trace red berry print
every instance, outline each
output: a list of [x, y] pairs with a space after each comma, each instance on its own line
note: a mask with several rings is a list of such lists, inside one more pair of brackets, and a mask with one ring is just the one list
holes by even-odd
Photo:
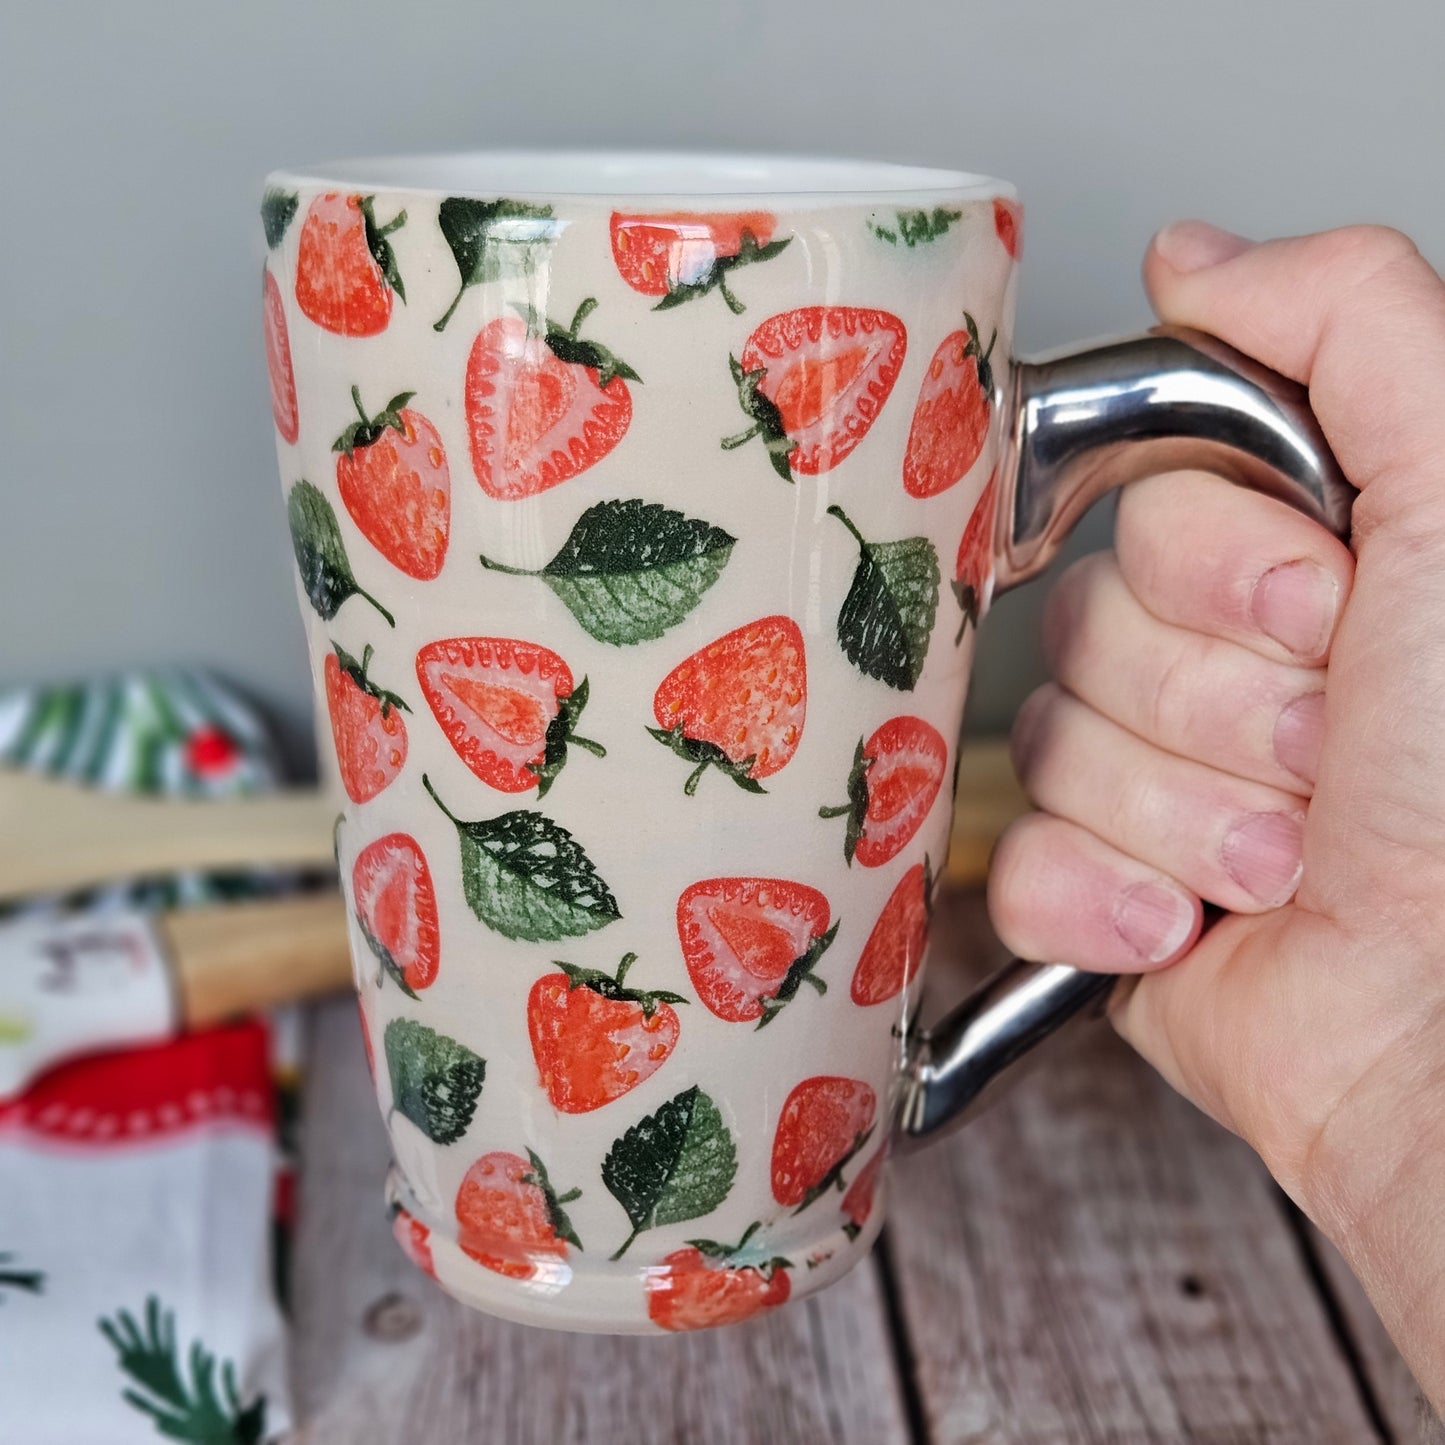
[[872, 1214], [877, 1184], [888, 1155], [888, 1148], [886, 1144], [860, 1170], [845, 1194], [841, 1204], [841, 1209], [847, 1220], [843, 1230], [855, 1240]]
[[854, 972], [850, 990], [853, 1001], [862, 1006], [872, 1006], [896, 997], [913, 979], [922, 961], [929, 924], [929, 894], [931, 879], [926, 860], [915, 865], [904, 874], [886, 903], [869, 936]]
[[397, 1207], [392, 1217], [392, 1229], [395, 1239], [410, 1262], [432, 1278], [436, 1276], [430, 1241], [430, 1230], [403, 1208]]
[[[419, 844], [409, 834], [397, 832], [372, 841], [356, 858], [352, 873], [352, 902], [367, 941], [386, 973], [412, 995], [435, 982], [440, 962], [440, 934], [435, 889], [427, 861]], [[363, 1028], [371, 1062], [371, 1042], [363, 1016]]]
[[991, 597], [993, 568], [995, 514], [997, 506], [997, 469], [991, 475], [971, 514], [960, 541], [952, 590], [963, 614], [956, 642], [960, 642], [968, 626], [976, 626]]
[[872, 1134], [876, 1110], [876, 1096], [872, 1088], [861, 1080], [832, 1076], [814, 1076], [796, 1085], [783, 1106], [774, 1138], [771, 1173], [772, 1191], [779, 1204], [802, 1210], [831, 1188], [844, 1189], [843, 1169], [861, 1149]]
[[204, 725], [188, 735], [185, 745], [185, 760], [187, 769], [196, 776], [207, 779], [223, 778], [234, 769], [241, 756], [239, 747], [228, 733], [215, 725]]
[[655, 309], [667, 309], [717, 290], [731, 311], [739, 315], [745, 308], [728, 286], [729, 274], [740, 267], [768, 259], [783, 251], [789, 240], [773, 241], [777, 218], [766, 211], [731, 213], [675, 213], [648, 215], [612, 214], [610, 225], [612, 252], [621, 277], [632, 289], [644, 295], [662, 298]]
[[365, 1004], [359, 993], [357, 999], [362, 1043], [368, 1071], [373, 1083], [376, 1083], [376, 1069], [375, 1054]]
[[566, 763], [569, 742], [603, 757], [602, 746], [573, 732], [588, 699], [587, 678], [574, 688], [573, 675], [564, 660], [549, 649], [524, 640], [490, 637], [442, 639], [425, 645], [416, 655], [417, 676], [432, 712], [456, 752], [477, 777], [500, 792], [517, 793], [535, 788], [544, 796]]
[[270, 270], [263, 270], [263, 326], [273, 419], [278, 432], [286, 443], [295, 445], [299, 434], [299, 419], [294, 374], [283, 300], [279, 286]]
[[449, 540], [451, 485], [447, 461], [439, 433], [426, 417], [406, 405], [413, 393], [398, 394], [374, 418], [366, 415], [356, 386], [351, 393], [360, 420], [351, 424], [334, 445], [338, 488], [345, 507], [360, 531], [384, 557], [405, 574], [418, 580], [432, 580], [441, 572]]
[[1016, 260], [1020, 258], [1022, 249], [1022, 207], [1016, 202], [997, 197], [993, 202], [993, 216], [997, 235], [1010, 257]]
[[767, 1023], [795, 996], [804, 982], [823, 994], [827, 984], [813, 972], [838, 932], [836, 922], [831, 927], [829, 902], [819, 890], [788, 880], [744, 877], [703, 880], [688, 887], [677, 900], [677, 929], [688, 974], [701, 1002], [715, 1015], [727, 1021]]
[[864, 867], [878, 867], [894, 858], [916, 835], [938, 795], [946, 768], [947, 746], [938, 731], [922, 719], [906, 715], [890, 719], [857, 745], [847, 787], [849, 802], [819, 809], [820, 818], [848, 817], [844, 848], [845, 859], [851, 864], [855, 856]]
[[667, 1255], [660, 1265], [647, 1270], [646, 1288], [649, 1319], [666, 1330], [687, 1331], [738, 1323], [786, 1302], [791, 1294], [790, 1261], [783, 1258], [763, 1258], [760, 1251], [747, 1244], [760, 1225], [753, 1224], [735, 1247], [701, 1239]]
[[975, 465], [986, 443], [991, 415], [994, 378], [989, 358], [997, 341], [996, 329], [986, 349], [982, 348], [975, 319], [965, 313], [966, 327], [947, 335], [930, 361], [914, 412], [903, 465], [904, 490], [916, 497], [931, 497], [955, 485]]
[[482, 1156], [468, 1169], [455, 1200], [458, 1247], [483, 1266], [509, 1278], [521, 1280], [537, 1278], [556, 1280], [563, 1274], [569, 1246], [582, 1247], [562, 1206], [581, 1195], [578, 1189], [559, 1196], [552, 1187], [541, 1161], [532, 1152], [526, 1157], [499, 1150]]
[[690, 797], [708, 766], [714, 766], [748, 792], [764, 792], [758, 781], [781, 770], [795, 755], [801, 739], [806, 709], [807, 687], [803, 637], [797, 625], [787, 616], [770, 616], [736, 629], [695, 652], [671, 671], [656, 688], [653, 712], [659, 727], [648, 732], [695, 766], [684, 787]]
[[624, 978], [637, 955], [625, 955], [615, 976], [566, 964], [538, 979], [529, 993], [527, 1012], [529, 1034], [541, 1084], [555, 1108], [567, 1113], [589, 1112], [617, 1099], [656, 1072], [676, 1047], [680, 1026], [673, 1004], [687, 1002], [681, 995], [661, 990], [645, 991], [625, 987]]
[[507, 501], [535, 495], [574, 477], [599, 462], [619, 444], [632, 419], [632, 399], [627, 381], [640, 382], [636, 372], [599, 343], [579, 337], [581, 326], [597, 304], [590, 297], [580, 305], [568, 330], [539, 317], [502, 316], [486, 324], [474, 341], [466, 368], [464, 398], [473, 470], [485, 493]]
[[295, 297], [303, 314], [322, 328], [340, 335], [355, 337], [376, 335], [385, 330], [391, 317], [393, 292], [405, 301], [404, 289], [387, 236], [405, 224], [405, 210], [384, 226], [378, 227], [373, 213], [373, 197], [329, 193], [315, 199], [308, 209], [299, 240]]
[[754, 423], [747, 431], [723, 440], [724, 449], [733, 449], [758, 436], [764, 443], [772, 465], [783, 479], [826, 472], [839, 464], [859, 445], [877, 418], [898, 377], [906, 350], [906, 330], [899, 317], [882, 310], [837, 306], [811, 306], [772, 316], [753, 331], [738, 358], [729, 359], [741, 407]]
[[373, 649], [367, 645], [360, 663], [337, 646], [325, 659], [324, 680], [332, 731], [342, 782], [350, 799], [358, 804], [371, 800], [392, 782], [404, 765], [408, 747], [407, 729], [400, 713], [411, 710], [399, 696], [376, 686], [367, 675]]

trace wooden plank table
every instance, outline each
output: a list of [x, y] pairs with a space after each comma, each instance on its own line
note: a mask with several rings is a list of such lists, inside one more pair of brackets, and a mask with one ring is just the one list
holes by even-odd
[[[1341, 1265], [1293, 1211], [1246, 1148], [1178, 1098], [1102, 1024], [1078, 1024], [998, 1105], [954, 1138], [895, 1166], [889, 1226], [871, 1258], [830, 1291], [729, 1330], [666, 1339], [575, 1336], [511, 1326], [454, 1305], [409, 1265], [392, 1242], [379, 1197], [388, 1146], [372, 1100], [351, 1002], [337, 999], [313, 1010], [303, 1124], [300, 1222], [294, 1255], [292, 1363], [299, 1445], [828, 1445], [1063, 1445], [1075, 1442], [1308, 1442], [1313, 1445], [1440, 1440], [1406, 1370]], [[943, 1002], [1000, 959], [977, 895], [949, 894], [938, 909], [931, 990]]]

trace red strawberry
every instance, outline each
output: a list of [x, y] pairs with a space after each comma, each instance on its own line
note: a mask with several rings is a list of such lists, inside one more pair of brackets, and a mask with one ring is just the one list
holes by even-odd
[[757, 327], [730, 366], [742, 408], [754, 424], [745, 432], [723, 440], [723, 448], [732, 449], [757, 436], [762, 438], [774, 468], [783, 479], [826, 472], [844, 460], [867, 434], [894, 386], [906, 352], [906, 331], [901, 319], [883, 310], [839, 306], [811, 306], [773, 316]]
[[888, 1154], [888, 1147], [886, 1143], [860, 1170], [845, 1194], [840, 1208], [848, 1221], [842, 1227], [850, 1239], [856, 1239], [872, 1213], [876, 1186]]
[[434, 715], [458, 755], [481, 780], [501, 792], [518, 793], [537, 786], [539, 798], [545, 795], [566, 763], [568, 743], [574, 743], [600, 757], [606, 755], [603, 746], [573, 733], [590, 693], [586, 677], [574, 688], [572, 673], [562, 658], [545, 647], [522, 640], [488, 637], [443, 639], [422, 646], [416, 657], [417, 676]]
[[270, 270], [263, 270], [263, 325], [267, 366], [274, 423], [283, 440], [294, 446], [299, 436], [299, 421], [295, 383], [283, 300], [279, 286]]
[[373, 650], [368, 644], [359, 663], [337, 645], [325, 660], [325, 685], [333, 737], [343, 784], [349, 797], [356, 803], [366, 802], [382, 791], [399, 774], [408, 753], [407, 731], [400, 713], [411, 709], [398, 695], [379, 688], [366, 676]]
[[697, 1240], [665, 1257], [660, 1265], [648, 1270], [645, 1286], [649, 1319], [669, 1331], [687, 1331], [737, 1323], [786, 1302], [791, 1294], [790, 1261], [782, 1257], [760, 1258], [758, 1250], [746, 1248], [749, 1239], [760, 1226], [754, 1222], [735, 1246], [723, 1245], [711, 1240]]
[[904, 874], [888, 899], [869, 936], [854, 972], [850, 990], [853, 1001], [862, 1006], [879, 1004], [895, 997], [911, 982], [921, 963], [926, 942], [930, 913], [931, 874], [927, 858]]
[[473, 469], [482, 488], [492, 497], [509, 500], [534, 495], [573, 477], [602, 460], [620, 442], [632, 419], [632, 398], [626, 381], [641, 381], [636, 372], [600, 344], [578, 338], [581, 325], [598, 303], [589, 297], [578, 308], [569, 331], [532, 313], [528, 318], [500, 317], [485, 325], [474, 341], [466, 369], [464, 397]]
[[435, 1270], [430, 1241], [430, 1230], [401, 1206], [395, 1206], [392, 1219], [392, 1232], [403, 1252], [411, 1262], [429, 1276], [435, 1279]]
[[805, 717], [807, 685], [803, 637], [799, 628], [789, 617], [772, 615], [721, 636], [680, 663], [661, 681], [654, 696], [654, 714], [660, 728], [647, 731], [695, 767], [683, 789], [691, 797], [705, 769], [712, 764], [748, 792], [765, 792], [756, 780], [775, 774], [791, 760], [799, 745]]
[[186, 766], [190, 772], [201, 778], [216, 778], [226, 775], [235, 767], [241, 755], [238, 745], [228, 733], [215, 725], [204, 725], [186, 736], [184, 753]]
[[939, 732], [922, 719], [906, 715], [890, 719], [857, 746], [848, 782], [849, 804], [820, 808], [819, 817], [848, 816], [844, 853], [850, 865], [855, 855], [864, 867], [877, 867], [889, 861], [915, 836], [936, 799], [945, 771], [947, 746]]
[[451, 489], [449, 471], [441, 438], [428, 418], [405, 406], [414, 393], [405, 392], [393, 397], [376, 417], [369, 418], [363, 409], [358, 388], [353, 386], [352, 398], [360, 420], [351, 424], [334, 444], [338, 487], [345, 507], [364, 536], [398, 569], [417, 580], [434, 580], [443, 566], [449, 537]]
[[[352, 903], [364, 935], [382, 967], [409, 995], [426, 988], [438, 977], [440, 945], [438, 914], [433, 880], [425, 857], [414, 837], [400, 832], [383, 836], [366, 846], [354, 861], [352, 876]], [[371, 1041], [367, 1036], [368, 1055], [371, 1059]]]
[[969, 624], [976, 626], [991, 597], [993, 568], [995, 514], [997, 505], [997, 469], [994, 470], [973, 510], [962, 535], [956, 560], [955, 579], [951, 586], [963, 616], [955, 642], [960, 642]]
[[559, 1196], [551, 1185], [541, 1160], [529, 1150], [527, 1158], [501, 1150], [481, 1156], [468, 1170], [456, 1196], [457, 1243], [463, 1251], [485, 1267], [512, 1279], [566, 1280], [568, 1245], [583, 1248], [562, 1206], [580, 1196], [578, 1188]]
[[384, 331], [390, 321], [393, 292], [405, 302], [405, 292], [392, 249], [386, 237], [406, 223], [404, 210], [383, 227], [378, 227], [372, 210], [374, 197], [329, 193], [312, 201], [300, 234], [295, 294], [302, 313], [324, 329], [345, 336], [370, 336]]
[[746, 309], [727, 287], [727, 273], [742, 266], [774, 257], [786, 247], [790, 238], [772, 242], [777, 220], [771, 213], [756, 211], [736, 213], [676, 213], [649, 215], [611, 214], [610, 230], [613, 255], [623, 280], [633, 289], [645, 295], [663, 297], [655, 309], [668, 309], [717, 289], [735, 315]]
[[559, 972], [541, 976], [530, 990], [527, 1010], [529, 1034], [542, 1085], [554, 1106], [565, 1113], [581, 1113], [597, 1109], [628, 1092], [659, 1069], [676, 1046], [680, 1026], [672, 1004], [688, 1002], [681, 995], [666, 991], [642, 991], [626, 988], [623, 979], [638, 955], [630, 953], [623, 958], [615, 976], [558, 962]]
[[836, 936], [838, 923], [829, 928], [830, 907], [820, 891], [792, 881], [762, 878], [717, 878], [694, 883], [681, 894], [677, 907], [678, 933], [688, 973], [702, 1003], [719, 1018], [737, 1022], [757, 1020], [760, 1028], [794, 997], [804, 981], [823, 994], [827, 984], [812, 972]]
[[998, 338], [996, 328], [986, 351], [982, 348], [975, 320], [965, 312], [966, 329], [956, 331], [944, 338], [931, 360], [915, 408], [903, 464], [904, 490], [916, 497], [931, 497], [958, 483], [979, 458], [988, 436], [994, 380], [989, 358]]
[[369, 1074], [374, 1084], [376, 1080], [375, 1054], [365, 1004], [362, 997], [358, 992], [357, 999], [361, 1030], [361, 1036], [365, 1058]]
[[1021, 256], [1022, 242], [1022, 209], [1017, 202], [996, 198], [993, 202], [993, 212], [995, 227], [998, 236], [1011, 258], [1016, 260]]
[[783, 1206], [795, 1206], [798, 1213], [831, 1188], [844, 1189], [843, 1169], [872, 1136], [877, 1099], [872, 1088], [863, 1081], [835, 1076], [813, 1076], [798, 1084], [788, 1096], [779, 1119], [772, 1148], [771, 1176], [773, 1195]]

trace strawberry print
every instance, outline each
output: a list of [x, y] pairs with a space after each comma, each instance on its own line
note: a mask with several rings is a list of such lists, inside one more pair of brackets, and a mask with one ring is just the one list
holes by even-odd
[[1016, 202], [996, 197], [993, 202], [993, 216], [996, 234], [1011, 258], [1019, 260], [1022, 249], [1022, 207]]
[[385, 330], [391, 318], [393, 292], [405, 302], [405, 292], [388, 237], [407, 221], [404, 209], [384, 226], [378, 226], [373, 209], [374, 197], [328, 193], [315, 199], [308, 209], [299, 240], [295, 295], [302, 313], [325, 330], [351, 337], [373, 336]]
[[694, 794], [703, 773], [712, 765], [747, 792], [765, 792], [758, 780], [776, 773], [792, 759], [801, 740], [806, 708], [807, 684], [803, 637], [797, 625], [787, 616], [770, 616], [736, 629], [695, 652], [671, 671], [658, 686], [654, 698], [654, 715], [659, 726], [647, 731], [694, 767], [683, 788], [688, 797]]
[[776, 1128], [771, 1159], [772, 1191], [777, 1202], [800, 1213], [830, 1189], [845, 1189], [843, 1170], [872, 1136], [876, 1109], [876, 1094], [866, 1082], [845, 1077], [813, 1076], [799, 1083], [786, 1099]]
[[580, 304], [568, 329], [537, 315], [497, 317], [480, 331], [471, 348], [464, 382], [464, 401], [473, 471], [486, 494], [506, 501], [535, 495], [574, 477], [600, 461], [617, 446], [630, 425], [633, 404], [627, 381], [640, 382], [639, 374], [600, 343], [580, 338], [581, 327], [598, 303], [590, 296]]
[[994, 525], [997, 502], [997, 469], [991, 475], [965, 527], [959, 546], [951, 589], [962, 612], [962, 618], [955, 642], [957, 646], [970, 624], [976, 627], [991, 598], [993, 571]]
[[394, 1206], [391, 1224], [394, 1237], [403, 1252], [412, 1264], [434, 1279], [436, 1275], [430, 1240], [430, 1230], [402, 1207]]
[[852, 1000], [862, 1006], [872, 1006], [896, 997], [913, 979], [922, 961], [928, 930], [930, 913], [931, 875], [927, 858], [905, 873], [888, 899], [869, 936], [854, 972], [850, 988]]
[[456, 1196], [457, 1243], [465, 1253], [487, 1268], [512, 1279], [566, 1280], [568, 1247], [583, 1248], [562, 1206], [581, 1196], [579, 1188], [560, 1195], [552, 1186], [542, 1161], [530, 1149], [526, 1157], [499, 1150], [482, 1156], [468, 1169]]
[[723, 449], [733, 450], [756, 437], [762, 439], [772, 466], [784, 480], [827, 472], [846, 458], [866, 436], [892, 391], [906, 352], [905, 324], [892, 313], [875, 309], [837, 306], [809, 306], [772, 316], [756, 328], [730, 366], [742, 409], [753, 423], [746, 431], [722, 440]]
[[363, 997], [359, 992], [357, 998], [361, 1036], [365, 1059], [369, 1074], [374, 1086], [377, 1078], [374, 1044], [372, 1040], [370, 1026]]
[[786, 1302], [791, 1294], [790, 1261], [781, 1257], [762, 1258], [762, 1251], [749, 1243], [761, 1224], [754, 1222], [734, 1246], [700, 1238], [664, 1257], [660, 1265], [648, 1270], [645, 1286], [649, 1319], [669, 1331], [687, 1331], [738, 1323]]
[[728, 287], [728, 276], [736, 269], [777, 256], [792, 238], [773, 241], [777, 218], [766, 211], [734, 213], [629, 215], [613, 212], [609, 225], [613, 256], [622, 279], [637, 293], [660, 298], [654, 310], [666, 310], [717, 290], [730, 310], [739, 315], [746, 309]]
[[759, 1028], [771, 1021], [805, 982], [822, 995], [827, 984], [813, 972], [836, 936], [838, 923], [830, 925], [829, 901], [818, 890], [795, 882], [764, 878], [717, 878], [694, 883], [681, 894], [677, 907], [677, 926], [685, 964], [698, 997], [711, 1012], [730, 1023], [756, 1021]]
[[240, 746], [230, 734], [218, 726], [207, 724], [196, 729], [186, 737], [184, 751], [185, 765], [188, 771], [201, 778], [212, 780], [225, 777], [241, 763], [243, 755]]
[[857, 746], [847, 786], [849, 803], [819, 809], [820, 818], [848, 817], [844, 848], [845, 859], [851, 864], [855, 856], [864, 867], [877, 867], [890, 861], [915, 836], [938, 795], [946, 767], [947, 746], [942, 736], [925, 720], [907, 715], [891, 718]]
[[381, 966], [377, 981], [388, 975], [411, 997], [434, 982], [439, 969], [440, 937], [436, 897], [431, 873], [421, 846], [407, 833], [395, 832], [370, 842], [357, 856], [352, 869], [352, 903], [365, 940]]
[[269, 268], [263, 271], [263, 330], [273, 418], [277, 431], [286, 443], [294, 445], [299, 437], [299, 419], [296, 388], [283, 300], [279, 286]]
[[334, 444], [338, 489], [347, 511], [363, 535], [400, 571], [418, 580], [432, 580], [440, 573], [446, 554], [450, 528], [450, 476], [442, 441], [431, 421], [407, 405], [414, 394], [408, 391], [394, 396], [374, 418], [366, 415], [357, 386], [350, 391], [359, 420], [350, 424]]
[[425, 645], [416, 656], [416, 674], [433, 713], [456, 753], [479, 779], [501, 792], [516, 793], [535, 788], [544, 797], [567, 762], [568, 744], [575, 744], [600, 757], [606, 755], [602, 745], [575, 735], [575, 728], [589, 697], [588, 679], [574, 687], [572, 672], [557, 654], [537, 644], [508, 638], [476, 637], [439, 640]]
[[688, 1002], [679, 994], [663, 990], [645, 991], [627, 987], [623, 980], [638, 956], [631, 952], [623, 958], [615, 975], [558, 962], [558, 971], [539, 977], [529, 993], [527, 1012], [529, 1034], [541, 1084], [555, 1108], [566, 1113], [587, 1113], [615, 1100], [655, 1073], [673, 1052], [679, 1036], [679, 1019], [672, 1005]]
[[391, 783], [404, 765], [408, 747], [407, 730], [400, 713], [411, 709], [397, 694], [381, 689], [367, 676], [373, 649], [367, 645], [359, 662], [338, 646], [326, 658], [324, 668], [325, 691], [340, 774], [348, 796], [356, 803], [368, 802]]
[[965, 312], [965, 327], [946, 336], [932, 357], [915, 408], [903, 464], [903, 485], [910, 496], [931, 497], [955, 485], [975, 465], [987, 441], [995, 382], [990, 358], [998, 337], [996, 328], [986, 349], [982, 347], [975, 318]]
[[851, 1241], [856, 1239], [872, 1214], [877, 1185], [888, 1154], [887, 1143], [878, 1151], [859, 1171], [843, 1197], [841, 1208], [846, 1219], [842, 1229]]

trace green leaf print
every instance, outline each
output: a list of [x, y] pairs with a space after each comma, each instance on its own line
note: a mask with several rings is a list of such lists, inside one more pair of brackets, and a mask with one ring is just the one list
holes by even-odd
[[197, 1340], [192, 1342], [187, 1357], [189, 1379], [182, 1370], [176, 1342], [174, 1312], [162, 1311], [156, 1296], [146, 1298], [144, 1331], [129, 1311], [120, 1310], [113, 1320], [102, 1316], [97, 1327], [117, 1352], [119, 1368], [139, 1387], [123, 1389], [121, 1398], [153, 1419], [157, 1432], [168, 1439], [204, 1445], [259, 1445], [265, 1435], [265, 1396], [259, 1396], [244, 1409], [240, 1403], [233, 1362], [223, 1363], [217, 1392], [216, 1357]]
[[266, 242], [269, 249], [275, 249], [281, 242], [297, 210], [299, 201], [297, 193], [270, 187], [264, 194], [260, 211]]
[[542, 336], [548, 348], [559, 361], [592, 369], [597, 373], [597, 385], [605, 390], [617, 376], [638, 383], [643, 380], [632, 367], [599, 342], [580, 336], [581, 326], [598, 306], [596, 297], [587, 297], [579, 305], [568, 328], [529, 307], [514, 307], [526, 321], [530, 333]]
[[737, 1170], [735, 1143], [714, 1102], [695, 1085], [645, 1117], [614, 1142], [602, 1166], [603, 1183], [627, 1213], [633, 1231], [611, 1258], [619, 1259], [641, 1232], [650, 1228], [701, 1217], [715, 1210], [727, 1197]]
[[460, 287], [446, 313], [433, 325], [436, 331], [444, 330], [468, 288], [510, 275], [525, 275], [535, 268], [538, 248], [554, 241], [562, 229], [553, 218], [552, 206], [499, 198], [494, 200], [451, 197], [440, 203], [438, 224], [455, 260], [460, 274]]
[[760, 389], [767, 372], [761, 368], [745, 372], [738, 358], [729, 355], [730, 373], [737, 388], [739, 405], [752, 422], [752, 426], [740, 433], [722, 439], [721, 446], [723, 450], [734, 450], [756, 437], [763, 441], [771, 466], [782, 479], [791, 483], [793, 479], [789, 458], [796, 445], [788, 434], [779, 407]]
[[832, 505], [827, 512], [842, 521], [860, 545], [860, 559], [838, 618], [837, 632], [844, 654], [865, 674], [899, 690], [910, 691], [916, 686], [925, 660], [939, 599], [940, 571], [936, 551], [926, 538], [916, 537], [885, 543], [868, 543], [839, 506]]
[[562, 547], [543, 568], [533, 571], [509, 567], [482, 556], [482, 565], [490, 570], [542, 579], [568, 609], [581, 627], [596, 640], [621, 647], [659, 638], [688, 615], [728, 565], [736, 539], [726, 531], [658, 504], [631, 499], [603, 501], [588, 508], [578, 519]]
[[297, 482], [288, 496], [287, 510], [294, 551], [303, 587], [315, 611], [326, 621], [332, 620], [346, 600], [353, 595], [360, 595], [377, 610], [390, 626], [395, 626], [394, 617], [381, 603], [359, 586], [352, 572], [334, 509], [315, 485], [303, 479]]
[[753, 754], [735, 762], [717, 745], [709, 741], [687, 737], [683, 723], [679, 722], [671, 729], [647, 727], [646, 732], [684, 760], [696, 765], [684, 783], [684, 795], [694, 797], [702, 777], [711, 765], [745, 791], [756, 794], [765, 794], [767, 790], [749, 775], [757, 760]]
[[816, 975], [815, 970], [823, 955], [835, 940], [840, 924], [840, 919], [822, 934], [812, 938], [806, 951], [791, 963], [775, 993], [759, 998], [762, 1009], [756, 1028], [761, 1029], [772, 1021], [786, 1004], [796, 996], [804, 982], [821, 995], [827, 992], [827, 982]]
[[423, 785], [458, 830], [464, 895], [476, 918], [494, 930], [513, 940], [546, 941], [583, 936], [621, 918], [617, 901], [585, 852], [568, 831], [540, 812], [519, 810], [475, 822], [464, 822], [451, 813], [424, 774]]
[[378, 226], [374, 213], [374, 196], [364, 196], [360, 203], [368, 249], [386, 284], [405, 304], [406, 295], [393, 250], [390, 243], [386, 238], [406, 224], [407, 214], [404, 209], [383, 226]]
[[526, 1153], [532, 1167], [529, 1175], [524, 1176], [524, 1182], [533, 1184], [543, 1192], [549, 1223], [557, 1237], [565, 1240], [579, 1250], [584, 1248], [566, 1211], [562, 1206], [581, 1197], [581, 1188], [574, 1188], [560, 1195], [551, 1183], [546, 1169], [542, 1161], [534, 1151], [529, 1148]]
[[579, 746], [599, 757], [606, 757], [606, 748], [601, 744], [578, 735], [575, 731], [590, 694], [589, 679], [585, 676], [569, 695], [558, 700], [558, 711], [547, 727], [542, 762], [527, 763], [527, 769], [539, 778], [538, 799], [545, 797], [566, 763], [569, 744]]
[[875, 236], [891, 245], [902, 243], [909, 248], [938, 239], [947, 233], [951, 225], [961, 219], [961, 211], [937, 207], [931, 212], [919, 209], [895, 211], [896, 223], [892, 226], [884, 224], [875, 217], [869, 219], [869, 228]]
[[[841, 805], [819, 807], [818, 817], [828, 819], [843, 816], [848, 818], [844, 847], [845, 862], [851, 867], [858, 843], [862, 839], [870, 797], [868, 770], [876, 760], [865, 753], [864, 739], [860, 738], [856, 746], [847, 786], [849, 802]], [[955, 762], [955, 793], [957, 767]]]
[[383, 1042], [392, 1091], [392, 1107], [409, 1119], [436, 1144], [445, 1145], [459, 1141], [471, 1122], [485, 1078], [486, 1062], [466, 1046], [415, 1021], [397, 1017], [386, 1025]]

